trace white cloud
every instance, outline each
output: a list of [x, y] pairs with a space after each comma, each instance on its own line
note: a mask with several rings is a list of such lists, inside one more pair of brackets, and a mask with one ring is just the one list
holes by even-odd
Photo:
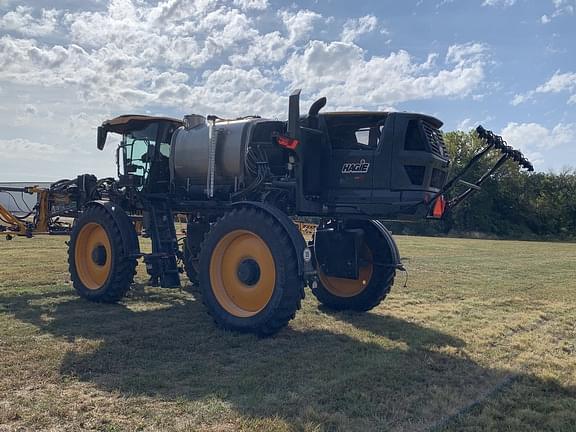
[[543, 163], [545, 152], [558, 147], [572, 145], [576, 144], [576, 124], [560, 123], [550, 129], [538, 123], [522, 123], [510, 122], [501, 132], [501, 134], [508, 144], [523, 151], [528, 158], [535, 164], [539, 164]]
[[573, 99], [576, 95], [576, 73], [571, 72], [563, 73], [556, 71], [550, 79], [536, 88], [523, 94], [516, 94], [510, 103], [515, 106], [525, 102], [533, 98], [537, 94], [556, 93], [567, 92], [572, 94], [568, 101], [569, 104], [573, 103]]
[[269, 5], [267, 0], [234, 0], [234, 5], [238, 6], [242, 9], [246, 10], [253, 9], [258, 10], [262, 10], [266, 9]]
[[371, 15], [367, 15], [356, 19], [350, 19], [345, 22], [343, 30], [341, 34], [341, 40], [344, 42], [353, 42], [360, 36], [367, 33], [371, 32], [377, 28], [378, 20], [375, 16]]
[[516, 2], [516, 0], [484, 0], [482, 4], [482, 6], [489, 6], [508, 7], [513, 6]]
[[[61, 18], [68, 30], [69, 44], [53, 45], [36, 40], [5, 36], [0, 39], [0, 80], [23, 84], [34, 82], [45, 87], [62, 87], [72, 90], [78, 100], [110, 110], [134, 110], [148, 106], [191, 106], [194, 110], [219, 108], [227, 113], [242, 112], [246, 106], [238, 94], [248, 97], [266, 111], [261, 114], [277, 115], [278, 100], [287, 87], [304, 86], [309, 93], [326, 92], [334, 104], [384, 106], [403, 101], [441, 96], [465, 96], [483, 81], [487, 47], [478, 43], [449, 46], [444, 69], [436, 65], [437, 53], [430, 53], [425, 62], [418, 62], [405, 51], [393, 52], [386, 56], [369, 56], [352, 41], [360, 35], [376, 29], [378, 22], [374, 16], [368, 15], [346, 21], [342, 35], [343, 41], [323, 42], [312, 38], [330, 19], [310, 10], [284, 10], [267, 15], [280, 25], [279, 30], [261, 32], [257, 23], [244, 10], [265, 8], [267, 1], [239, 1], [225, 7], [217, 0], [166, 0], [154, 6], [130, 0], [112, 0], [105, 10], [66, 12]], [[246, 83], [250, 85], [234, 88], [230, 83]]]
[[531, 96], [528, 94], [515, 94], [511, 102], [510, 103], [514, 106], [520, 105], [530, 99]]
[[32, 16], [33, 8], [25, 6], [17, 6], [15, 10], [9, 11], [0, 17], [0, 30], [19, 33], [26, 36], [36, 37], [49, 35], [54, 32], [57, 26], [59, 17], [62, 14], [58, 11], [53, 9], [42, 9], [37, 17]]
[[474, 122], [469, 118], [465, 118], [457, 124], [456, 129], [459, 130], [463, 131], [467, 131], [471, 130], [474, 126]]
[[537, 87], [535, 91], [539, 93], [557, 93], [563, 91], [574, 91], [576, 88], [576, 73], [560, 73], [558, 70], [547, 82]]
[[324, 95], [339, 107], [347, 108], [397, 103], [403, 101], [443, 96], [461, 97], [467, 95], [481, 84], [484, 78], [484, 65], [483, 60], [487, 48], [479, 44], [456, 45], [449, 47], [447, 57], [448, 67], [432, 72], [428, 70], [433, 59], [429, 58], [425, 63], [418, 63], [405, 51], [392, 52], [387, 56], [378, 56], [366, 57], [365, 51], [353, 43], [312, 41], [307, 46], [303, 52], [294, 53], [282, 70], [283, 77], [291, 83], [291, 87], [303, 87]]
[[285, 59], [291, 46], [289, 38], [285, 37], [278, 31], [256, 36], [248, 48], [246, 52], [231, 55], [230, 58], [232, 65], [241, 67], [250, 66], [257, 64], [277, 63]]
[[[230, 58], [232, 65], [240, 67], [248, 67], [259, 64], [260, 65], [280, 62], [285, 60], [290, 50], [298, 49], [301, 42], [309, 39], [310, 35], [323, 19], [322, 15], [312, 11], [306, 10], [301, 10], [295, 13], [284, 10], [277, 13], [277, 17], [281, 22], [285, 30], [286, 34], [277, 30], [267, 33], [255, 35], [247, 50], [247, 51], [231, 55]], [[323, 21], [328, 21], [331, 19], [327, 19]]]
[[547, 15], [546, 14], [542, 15], [540, 20], [542, 24], [547, 24], [551, 22], [551, 18]]
[[472, 42], [464, 44], [457, 44], [449, 46], [446, 57], [446, 61], [452, 63], [461, 64], [475, 62], [483, 60], [488, 50], [487, 46], [484, 44]]
[[298, 12], [294, 13], [286, 11], [281, 11], [279, 15], [287, 29], [289, 34], [289, 38], [292, 43], [302, 40], [306, 40], [308, 36], [314, 28], [315, 24], [318, 20], [322, 19], [322, 15], [309, 10], [299, 10]]

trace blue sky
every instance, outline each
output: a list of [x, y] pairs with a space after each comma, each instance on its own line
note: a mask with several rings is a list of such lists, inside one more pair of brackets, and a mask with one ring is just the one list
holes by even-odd
[[149, 113], [180, 117], [190, 113], [230, 116], [252, 114], [285, 119], [288, 93], [294, 88], [303, 87], [303, 106], [324, 95], [328, 97], [328, 109], [368, 109], [417, 111], [435, 115], [445, 122], [444, 130], [470, 129], [479, 123], [501, 134], [513, 145], [522, 149], [542, 172], [576, 166], [576, 0], [470, 0], [358, 1], [328, 0], [283, 2], [274, 0], [166, 0], [158, 3], [141, 0], [54, 0], [49, 3], [0, 0], [0, 180], [54, 180], [89, 171], [100, 176], [114, 175], [114, 144], [101, 153], [95, 149], [95, 127], [104, 120], [123, 113]]

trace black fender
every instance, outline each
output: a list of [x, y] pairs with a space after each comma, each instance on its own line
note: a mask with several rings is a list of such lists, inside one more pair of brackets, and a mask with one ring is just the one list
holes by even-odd
[[141, 256], [138, 237], [132, 221], [125, 211], [117, 204], [110, 201], [95, 200], [87, 203], [84, 207], [99, 206], [105, 209], [112, 217], [120, 229], [121, 237], [127, 256]]
[[394, 265], [397, 269], [401, 270], [405, 270], [401, 260], [400, 253], [397, 245], [393, 237], [391, 232], [385, 227], [383, 223], [377, 220], [370, 220], [366, 222], [371, 224], [378, 230], [381, 235], [385, 240], [388, 246], [391, 253], [392, 259], [391, 265]]
[[[282, 211], [275, 207], [265, 203], [250, 201], [241, 201], [232, 204], [233, 207], [246, 206], [256, 207], [266, 212], [271, 216], [282, 226], [289, 237], [296, 253], [298, 265], [298, 273], [300, 276], [305, 274], [314, 272], [314, 269], [312, 265], [311, 255], [304, 238], [294, 222]], [[308, 259], [304, 259], [305, 253]]]

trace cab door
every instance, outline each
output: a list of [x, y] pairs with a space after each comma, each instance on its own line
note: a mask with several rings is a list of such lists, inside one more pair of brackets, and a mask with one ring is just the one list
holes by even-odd
[[328, 201], [336, 204], [350, 202], [357, 203], [370, 202], [373, 188], [374, 168], [373, 170], [374, 154], [377, 143], [377, 128], [366, 126], [363, 121], [356, 124], [352, 123], [346, 128], [333, 129], [329, 134], [332, 147], [332, 157], [330, 163], [330, 188]]

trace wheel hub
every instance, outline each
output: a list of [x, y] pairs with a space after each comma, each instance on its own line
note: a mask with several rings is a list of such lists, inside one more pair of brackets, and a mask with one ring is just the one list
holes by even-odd
[[237, 275], [239, 280], [244, 284], [249, 286], [253, 286], [259, 281], [260, 277], [260, 267], [256, 261], [250, 258], [242, 260], [238, 266]]
[[102, 245], [97, 245], [92, 251], [91, 257], [93, 262], [97, 265], [100, 266], [104, 266], [106, 263], [107, 257], [106, 248]]

